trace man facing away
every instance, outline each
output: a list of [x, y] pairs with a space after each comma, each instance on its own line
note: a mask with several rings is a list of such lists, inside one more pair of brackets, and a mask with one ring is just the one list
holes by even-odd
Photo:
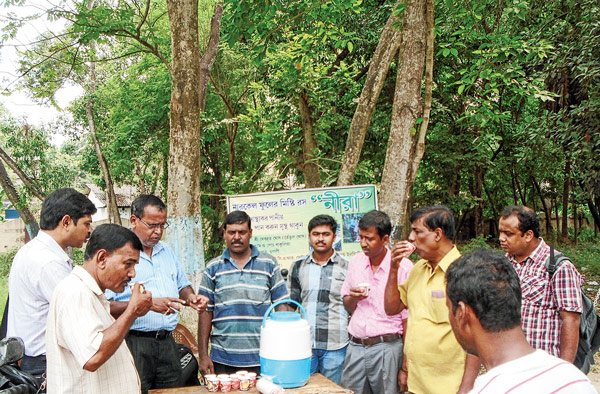
[[[403, 241], [396, 244], [392, 252], [392, 262], [385, 294], [385, 311], [391, 315], [396, 314], [408, 307], [410, 311], [407, 329], [404, 361], [400, 374], [402, 390], [406, 390], [406, 383], [409, 391], [416, 394], [427, 393], [466, 393], [471, 389], [480, 367], [480, 363], [476, 356], [466, 355], [452, 334], [445, 301], [445, 272], [461, 254], [453, 243], [455, 233], [453, 213], [446, 207], [441, 205], [434, 205], [417, 209], [411, 216], [411, 232], [407, 242]], [[407, 281], [398, 287], [396, 278], [399, 263], [412, 252], [409, 242], [415, 245], [417, 254], [423, 259], [417, 262]]]
[[[348, 347], [342, 375], [341, 385], [361, 394], [376, 393], [389, 393], [397, 394], [399, 370], [402, 362], [403, 346], [403, 335], [406, 329], [407, 310], [389, 317], [384, 309], [384, 293], [390, 270], [391, 253], [387, 246], [392, 227], [388, 215], [380, 211], [370, 211], [358, 221], [360, 244], [363, 251], [356, 254], [349, 263], [348, 271], [342, 288], [343, 302], [346, 309], [352, 316], [348, 328], [350, 342]], [[403, 259], [399, 263], [393, 278], [396, 287], [406, 280], [413, 266], [411, 260]]]
[[309, 240], [313, 250], [310, 254], [297, 260], [292, 264], [290, 280], [290, 299], [302, 304], [308, 314], [307, 318], [311, 326], [312, 346], [311, 374], [319, 372], [336, 383], [340, 383], [343, 363], [345, 358], [348, 341], [347, 327], [349, 316], [343, 306], [341, 291], [348, 266], [348, 260], [336, 252], [333, 247], [336, 236], [337, 224], [334, 218], [328, 215], [317, 215], [310, 220], [308, 224]]
[[548, 354], [542, 350], [532, 348], [526, 339], [521, 327], [521, 289], [519, 279], [511, 264], [505, 256], [488, 249], [479, 249], [465, 255], [451, 265], [446, 274], [447, 282], [446, 301], [450, 322], [456, 338], [467, 353], [478, 356], [488, 372], [476, 379], [472, 393], [481, 394], [512, 393], [516, 394], [549, 393], [580, 394], [597, 393], [588, 378], [572, 364]]
[[499, 222], [500, 244], [519, 276], [522, 290], [522, 326], [529, 344], [537, 349], [542, 349], [551, 354], [570, 362], [574, 361], [578, 349], [580, 316], [583, 309], [581, 292], [582, 278], [570, 260], [563, 261], [551, 277], [546, 269], [545, 264], [550, 254], [550, 248], [540, 236], [539, 218], [532, 209], [521, 206], [508, 206], [501, 214]]
[[[143, 247], [136, 273], [135, 280], [142, 283], [153, 294], [151, 311], [134, 322], [126, 337], [126, 341], [132, 354], [140, 376], [143, 392], [156, 388], [176, 387], [180, 385], [181, 368], [178, 348], [172, 336], [172, 332], [178, 323], [178, 313], [182, 306], [190, 306], [200, 312], [205, 311], [208, 299], [195, 294], [183, 268], [172, 249], [161, 240], [164, 230], [167, 226], [167, 208], [161, 199], [153, 195], [141, 195], [132, 202], [130, 220], [133, 232], [139, 239]], [[123, 292], [117, 293], [109, 289], [105, 294], [111, 302], [111, 312], [116, 319], [127, 309], [132, 292], [127, 286]]]
[[8, 281], [9, 295], [7, 337], [21, 337], [25, 346], [25, 356], [22, 361], [21, 368], [39, 378], [46, 371], [46, 325], [50, 301], [56, 285], [72, 271], [72, 261], [65, 251], [69, 247], [81, 248], [83, 244], [91, 235], [91, 217], [96, 211], [94, 204], [84, 195], [71, 188], [63, 188], [50, 193], [43, 201], [40, 219], [40, 230], [37, 236], [21, 248], [16, 254], [12, 264]]
[[[213, 373], [233, 373], [240, 369], [260, 373], [259, 344], [261, 322], [266, 311], [272, 303], [289, 298], [288, 292], [275, 257], [259, 251], [250, 241], [252, 236], [251, 219], [244, 211], [233, 211], [224, 218], [223, 233], [227, 247], [222, 255], [211, 260], [204, 271], [198, 293], [207, 296], [209, 300], [207, 311], [199, 316], [198, 338], [200, 353], [200, 370], [202, 374]], [[286, 304], [276, 306], [276, 310], [292, 310]], [[208, 353], [209, 337], [212, 345], [210, 357]]]
[[124, 338], [134, 320], [148, 312], [152, 304], [151, 294], [138, 283], [133, 286], [133, 294], [126, 308], [116, 321], [110, 314], [110, 305], [104, 294], [106, 288], [118, 293], [123, 292], [134, 275], [142, 245], [137, 237], [129, 229], [113, 224], [99, 225], [92, 235], [85, 250], [85, 262], [83, 267], [75, 267], [70, 275], [57, 286], [51, 301], [47, 329], [48, 393], [73, 393], [132, 394], [140, 392], [140, 382], [132, 356], [124, 342]]

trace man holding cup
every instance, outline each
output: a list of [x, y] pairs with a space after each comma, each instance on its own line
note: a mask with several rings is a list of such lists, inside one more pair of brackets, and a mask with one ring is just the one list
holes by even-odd
[[[403, 338], [407, 316], [406, 310], [393, 316], [387, 316], [384, 307], [384, 292], [390, 270], [391, 252], [387, 246], [392, 228], [388, 215], [380, 211], [370, 211], [359, 220], [359, 235], [362, 252], [357, 253], [349, 263], [348, 270], [342, 289], [344, 307], [352, 315], [348, 328], [350, 340], [342, 373], [341, 385], [358, 393], [398, 393], [398, 373], [402, 362]], [[399, 262], [399, 267], [396, 271], [396, 285], [403, 283], [407, 279], [413, 264], [406, 258]]]

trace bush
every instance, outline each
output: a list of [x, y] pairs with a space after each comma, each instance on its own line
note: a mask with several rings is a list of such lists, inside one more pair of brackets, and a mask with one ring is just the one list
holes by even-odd
[[19, 248], [15, 248], [3, 253], [0, 253], [0, 278], [8, 278], [8, 277], [13, 259]]

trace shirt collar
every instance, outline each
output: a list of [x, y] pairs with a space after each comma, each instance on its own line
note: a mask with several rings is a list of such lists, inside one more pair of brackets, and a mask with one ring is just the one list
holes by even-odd
[[67, 254], [51, 235], [42, 230], [40, 230], [35, 238], [53, 250], [62, 257], [63, 257], [65, 262], [72, 263], [71, 258]]
[[98, 296], [105, 294], [101, 290], [98, 284], [94, 278], [85, 269], [80, 266], [76, 266], [71, 273], [76, 276], [95, 294]]
[[[384, 258], [378, 268], [378, 270], [380, 269], [384, 271], [384, 272], [388, 272], [389, 270], [390, 265], [391, 261], [391, 253], [390, 249], [386, 246], [385, 245], [386, 253], [386, 254]], [[370, 258], [363, 253], [365, 252], [361, 252], [364, 258], [364, 268], [367, 269], [371, 269], [371, 267]]]
[[[338, 256], [339, 256], [336, 250], [334, 248], [333, 253], [328, 260], [325, 265], [329, 264], [330, 262], [334, 264], [338, 262]], [[314, 251], [308, 255], [307, 262], [310, 263], [319, 264], [314, 260], [313, 253], [314, 255]]]
[[[259, 251], [258, 248], [251, 244], [250, 246], [251, 250], [251, 255], [250, 260], [251, 260], [259, 255]], [[227, 247], [222, 254], [223, 259], [227, 261], [231, 261], [230, 251]]]
[[[162, 241], [159, 241], [156, 245], [152, 247], [152, 255], [151, 257], [153, 257], [161, 252], [164, 248]], [[143, 257], [145, 260], [152, 261], [152, 258], [151, 258], [142, 250], [140, 253], [140, 257]]]
[[454, 245], [452, 249], [441, 259], [436, 268], [439, 267], [444, 272], [446, 272], [449, 266], [455, 261], [459, 258], [461, 257], [461, 255], [456, 245]]

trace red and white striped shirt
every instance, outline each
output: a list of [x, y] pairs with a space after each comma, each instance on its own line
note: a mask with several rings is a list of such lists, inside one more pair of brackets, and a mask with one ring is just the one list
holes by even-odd
[[582, 277], [570, 261], [563, 261], [557, 269], [551, 279], [549, 274], [545, 267], [545, 263], [550, 253], [550, 248], [540, 237], [540, 243], [533, 253], [520, 263], [517, 263], [512, 255], [507, 254], [520, 279], [522, 291], [522, 326], [529, 344], [536, 349], [542, 349], [555, 356], [560, 356], [560, 336], [561, 324], [560, 311], [582, 312], [581, 286], [583, 282]]
[[485, 374], [478, 377], [470, 394], [532, 394], [539, 393], [547, 394], [551, 393], [570, 394], [591, 394], [598, 393], [588, 378], [572, 364], [552, 356], [541, 350], [537, 350], [532, 353], [500, 365], [490, 370]]

